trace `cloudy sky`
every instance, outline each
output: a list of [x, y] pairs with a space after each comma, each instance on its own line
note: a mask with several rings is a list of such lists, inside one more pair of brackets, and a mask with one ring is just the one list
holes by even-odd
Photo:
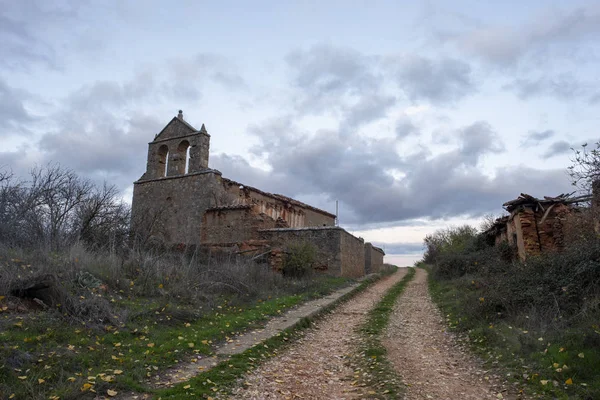
[[539, 196], [572, 191], [565, 167], [570, 166], [571, 148], [597, 141], [600, 122], [600, 1], [507, 1], [491, 6], [480, 1], [218, 1], [28, 1], [0, 0], [0, 165], [22, 175], [33, 166], [55, 161], [92, 179], [116, 184], [130, 202], [132, 183], [144, 173], [147, 144], [181, 108], [185, 119], [198, 128], [204, 122], [211, 136], [211, 166], [222, 171], [225, 176], [262, 189], [291, 196], [334, 212], [336, 199], [340, 201], [340, 222], [348, 231], [384, 246], [392, 261], [403, 263], [420, 257], [423, 236], [440, 227], [465, 221], [474, 223], [486, 213], [501, 213], [501, 204], [523, 192]]

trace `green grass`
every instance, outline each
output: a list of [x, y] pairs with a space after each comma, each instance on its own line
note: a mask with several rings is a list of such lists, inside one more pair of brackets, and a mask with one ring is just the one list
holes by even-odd
[[370, 387], [368, 398], [387, 399], [395, 399], [402, 395], [402, 388], [401, 379], [389, 361], [386, 357], [387, 351], [381, 341], [381, 336], [384, 332], [388, 324], [390, 316], [399, 297], [403, 292], [406, 286], [413, 278], [415, 274], [414, 268], [410, 268], [404, 278], [390, 289], [373, 309], [369, 311], [367, 321], [358, 329], [362, 339], [359, 348], [359, 352], [354, 358], [356, 383]]
[[92, 398], [95, 393], [105, 395], [107, 390], [132, 390], [142, 392], [149, 391], [144, 382], [177, 362], [190, 359], [195, 355], [210, 355], [215, 345], [243, 331], [263, 325], [267, 320], [304, 301], [321, 296], [348, 283], [346, 278], [324, 278], [320, 284], [307, 293], [260, 299], [250, 304], [231, 303], [225, 299], [212, 311], [200, 314], [186, 306], [171, 304], [161, 304], [151, 299], [105, 295], [115, 304], [115, 310], [128, 309], [139, 313], [120, 326], [108, 326], [94, 329], [84, 326], [66, 324], [57, 311], [43, 311], [20, 314], [4, 310], [0, 314], [0, 398], [31, 399], [48, 399], [54, 396], [61, 399]]
[[296, 324], [277, 335], [239, 354], [234, 355], [228, 359], [221, 362], [215, 367], [171, 388], [155, 391], [155, 396], [161, 399], [204, 398], [209, 398], [216, 395], [228, 395], [244, 375], [267, 360], [275, 356], [282, 350], [304, 334], [304, 330], [310, 326], [317, 319], [329, 312], [340, 304], [364, 290], [380, 278], [364, 280], [360, 285], [328, 306], [320, 310], [318, 314], [311, 318], [304, 318]]
[[434, 301], [442, 311], [450, 328], [468, 335], [470, 345], [490, 366], [498, 368], [512, 381], [521, 387], [527, 394], [541, 398], [574, 399], [600, 399], [600, 349], [597, 345], [600, 334], [599, 325], [579, 326], [563, 330], [552, 329], [549, 325], [542, 330], [539, 321], [531, 321], [533, 314], [520, 313], [516, 315], [500, 316], [494, 319], [476, 317], [475, 313], [467, 312], [474, 307], [484, 307], [485, 299], [478, 289], [476, 280], [468, 277], [446, 281], [437, 281], [430, 276], [429, 283], [430, 292]]

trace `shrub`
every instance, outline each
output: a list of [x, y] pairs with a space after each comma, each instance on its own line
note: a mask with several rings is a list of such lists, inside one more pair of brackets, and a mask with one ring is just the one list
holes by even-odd
[[298, 278], [306, 276], [312, 273], [313, 267], [316, 260], [317, 252], [315, 247], [313, 244], [306, 242], [295, 242], [288, 245], [286, 249], [286, 255], [284, 259], [282, 272], [285, 277], [289, 277]]
[[480, 246], [476, 228], [467, 225], [456, 227], [451, 227], [439, 230], [425, 237], [424, 242], [426, 249], [424, 256], [424, 261], [428, 263], [435, 263], [441, 255], [450, 253], [457, 254], [467, 251], [471, 251], [475, 248]]

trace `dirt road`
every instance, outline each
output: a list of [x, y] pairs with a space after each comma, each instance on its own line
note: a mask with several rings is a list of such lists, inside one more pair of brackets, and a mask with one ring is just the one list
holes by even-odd
[[448, 399], [474, 400], [493, 399], [515, 399], [520, 398], [508, 392], [509, 387], [498, 377], [483, 368], [480, 361], [469, 355], [468, 351], [458, 344], [453, 334], [447, 332], [446, 325], [439, 311], [433, 304], [428, 291], [426, 270], [417, 269], [415, 278], [409, 283], [396, 305], [391, 317], [385, 337], [384, 344], [388, 350], [388, 357], [402, 377], [406, 387], [406, 400], [429, 399], [443, 400]]
[[354, 350], [356, 339], [354, 331], [366, 319], [366, 314], [381, 298], [386, 291], [403, 278], [407, 271], [404, 267], [397, 273], [383, 279], [345, 303], [319, 322], [300, 340], [287, 349], [280, 355], [268, 361], [244, 379], [244, 386], [236, 389], [231, 397], [238, 399], [352, 399], [360, 396], [352, 382], [353, 372], [346, 359]]

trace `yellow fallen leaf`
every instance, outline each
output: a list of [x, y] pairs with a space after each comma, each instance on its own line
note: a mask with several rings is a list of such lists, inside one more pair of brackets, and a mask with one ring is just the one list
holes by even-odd
[[106, 376], [102, 376], [101, 379], [106, 382], [112, 382], [114, 380], [114, 376], [112, 375], [104, 375]]
[[201, 343], [205, 345], [208, 345], [208, 340], [202, 340]]
[[540, 380], [540, 383], [543, 385], [547, 385], [548, 381], [549, 380]]
[[10, 395], [9, 398], [10, 399], [11, 399], [15, 398], [15, 394], [14, 393]]
[[0, 296], [0, 301], [4, 299], [6, 297], [4, 296]]
[[188, 342], [188, 347], [193, 348], [194, 347], [194, 343], [190, 342], [189, 344]]
[[571, 385], [573, 384], [573, 380], [570, 378], [568, 378], [565, 382], [566, 385]]
[[182, 388], [187, 389], [188, 389], [192, 386], [188, 384], [189, 385], [186, 385]]
[[159, 286], [157, 287], [162, 289], [164, 287], [162, 283], [158, 285]]
[[107, 393], [110, 397], [113, 397], [117, 395], [118, 393], [118, 392], [114, 390], [109, 389], [108, 388]]
[[38, 384], [42, 384], [46, 381], [45, 380], [40, 378], [39, 380], [38, 378]]
[[117, 370], [115, 370], [112, 372], [116, 375], [119, 375], [123, 373], [123, 371], [121, 370], [115, 369]]
[[69, 380], [67, 381], [73, 382], [77, 379], [74, 377], [70, 377], [66, 379]]
[[584, 358], [585, 357], [583, 352], [581, 353], [579, 353], [578, 356], [580, 358]]
[[81, 387], [81, 391], [83, 392], [87, 391], [91, 389], [93, 385], [90, 384], [90, 383], [86, 383]]
[[147, 347], [153, 347], [156, 345], [153, 343], [149, 343], [148, 342]]
[[18, 379], [22, 380], [26, 380], [27, 378], [27, 376], [18, 376]]
[[553, 367], [556, 368], [560, 367], [559, 366], [559, 364], [557, 363], [553, 363]]

